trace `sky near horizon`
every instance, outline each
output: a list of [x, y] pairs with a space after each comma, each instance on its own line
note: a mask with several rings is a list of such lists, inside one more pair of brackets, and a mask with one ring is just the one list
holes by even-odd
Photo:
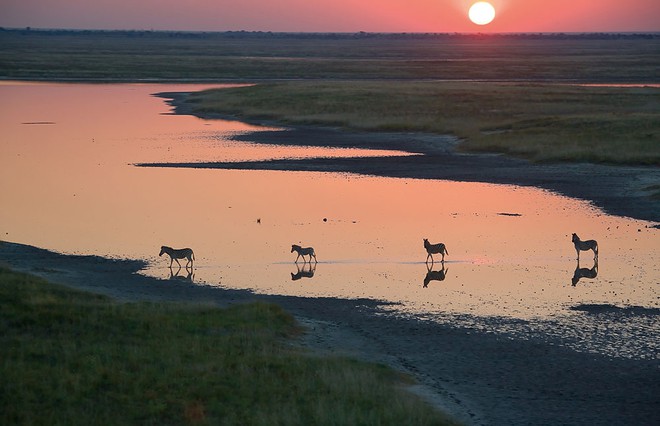
[[92, 0], [0, 0], [0, 27], [15, 28], [127, 29], [132, 30], [221, 31], [237, 30], [289, 32], [581, 32], [660, 32], [660, 0], [488, 0], [496, 9], [495, 21], [482, 27], [469, 21], [467, 11], [476, 0]]

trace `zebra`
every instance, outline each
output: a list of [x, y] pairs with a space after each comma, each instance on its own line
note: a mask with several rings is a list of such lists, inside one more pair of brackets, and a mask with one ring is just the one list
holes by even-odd
[[317, 261], [314, 249], [311, 247], [302, 248], [301, 246], [293, 244], [291, 250], [291, 254], [295, 251], [298, 255], [295, 261], [297, 263], [299, 257], [303, 256], [303, 261], [305, 262], [305, 258], [304, 256], [309, 256], [310, 263], [313, 256], [316, 263]]
[[580, 240], [580, 239], [576, 233], [572, 233], [572, 241], [574, 244], [577, 254], [577, 258], [579, 262], [580, 251], [585, 251], [592, 250], [594, 254], [594, 259], [598, 259], [598, 244], [596, 240], [588, 240], [584, 241]]
[[188, 258], [187, 259], [186, 267], [187, 269], [189, 264], [192, 269], [193, 264], [194, 256], [193, 250], [189, 248], [178, 249], [174, 249], [170, 247], [166, 246], [161, 246], [159, 257], [166, 253], [170, 256], [171, 260], [170, 265], [170, 269], [174, 260], [176, 261], [180, 268], [181, 266], [178, 259]]
[[445, 244], [441, 243], [433, 244], [429, 243], [428, 239], [424, 239], [424, 246], [427, 252], [427, 256], [426, 261], [428, 264], [428, 259], [430, 256], [433, 264], [434, 260], [432, 254], [442, 254], [442, 262], [444, 262], [444, 258], [445, 254], [449, 255], [445, 245]]

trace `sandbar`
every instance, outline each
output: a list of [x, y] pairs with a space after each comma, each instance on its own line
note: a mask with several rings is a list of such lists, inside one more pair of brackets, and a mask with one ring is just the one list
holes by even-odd
[[[418, 133], [395, 133], [357, 132], [328, 127], [308, 126], [282, 127], [280, 123], [266, 121], [244, 120], [252, 124], [281, 127], [281, 130], [256, 131], [233, 136], [234, 140], [261, 144], [371, 149], [402, 151], [402, 156], [287, 159], [235, 162], [194, 162], [142, 163], [136, 165], [146, 167], [168, 167], [335, 172], [400, 178], [437, 179], [467, 182], [478, 182], [538, 187], [571, 197], [589, 201], [606, 213], [660, 223], [660, 197], [653, 197], [653, 188], [660, 186], [660, 166], [630, 166], [584, 163], [533, 163], [527, 160], [493, 153], [466, 153], [457, 149], [460, 140], [452, 136]], [[240, 118], [211, 114], [196, 114], [187, 100], [188, 93], [184, 92], [157, 93], [168, 101], [176, 114], [194, 115], [207, 119], [219, 118], [244, 121]]]

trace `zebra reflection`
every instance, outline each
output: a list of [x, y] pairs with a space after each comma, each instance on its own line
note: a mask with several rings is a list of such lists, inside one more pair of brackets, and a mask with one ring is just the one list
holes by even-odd
[[597, 256], [594, 260], [594, 264], [592, 268], [581, 268], [579, 259], [578, 259], [576, 268], [573, 275], [572, 280], [572, 286], [576, 286], [580, 279], [583, 278], [593, 279], [597, 277], [598, 273], [598, 260]]
[[291, 273], [291, 280], [294, 281], [298, 280], [302, 278], [313, 278], [316, 268], [316, 261], [315, 264], [303, 262], [302, 266], [296, 263], [297, 269], [297, 273]]
[[423, 288], [427, 288], [429, 283], [432, 281], [444, 281], [446, 277], [446, 273], [448, 272], [448, 268], [445, 269], [444, 261], [441, 262], [442, 268], [443, 269], [436, 271], [431, 270], [431, 266], [427, 265], [427, 273], [423, 281]]
[[169, 267], [170, 272], [170, 276], [169, 279], [171, 280], [184, 281], [192, 283], [194, 281], [194, 277], [193, 268], [191, 267], [186, 266], [185, 271], [186, 269], [187, 275], [180, 275], [181, 269], [182, 271], [182, 266], [179, 266], [175, 273], [172, 268], [173, 267]]

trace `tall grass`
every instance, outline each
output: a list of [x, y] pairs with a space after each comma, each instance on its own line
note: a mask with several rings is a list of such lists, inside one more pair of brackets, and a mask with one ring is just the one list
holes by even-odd
[[32, 276], [0, 269], [0, 424], [62, 425], [191, 424], [264, 425], [281, 424], [451, 424], [447, 419], [400, 389], [401, 376], [382, 366], [364, 364], [348, 359], [313, 357], [292, 346], [290, 341], [300, 330], [291, 316], [275, 305], [259, 303], [238, 306], [224, 310], [208, 306], [165, 304], [119, 304], [103, 297], [74, 291], [50, 284]]
[[454, 134], [463, 140], [459, 148], [469, 151], [503, 152], [539, 161], [585, 161], [621, 164], [660, 164], [660, 88], [591, 87], [550, 84], [513, 84], [478, 82], [404, 82], [400, 81], [358, 82], [335, 81], [327, 82], [299, 82], [266, 83], [249, 87], [204, 91], [189, 97], [197, 113], [224, 113], [248, 119], [267, 119], [290, 124], [317, 124], [372, 131], [410, 131]]

